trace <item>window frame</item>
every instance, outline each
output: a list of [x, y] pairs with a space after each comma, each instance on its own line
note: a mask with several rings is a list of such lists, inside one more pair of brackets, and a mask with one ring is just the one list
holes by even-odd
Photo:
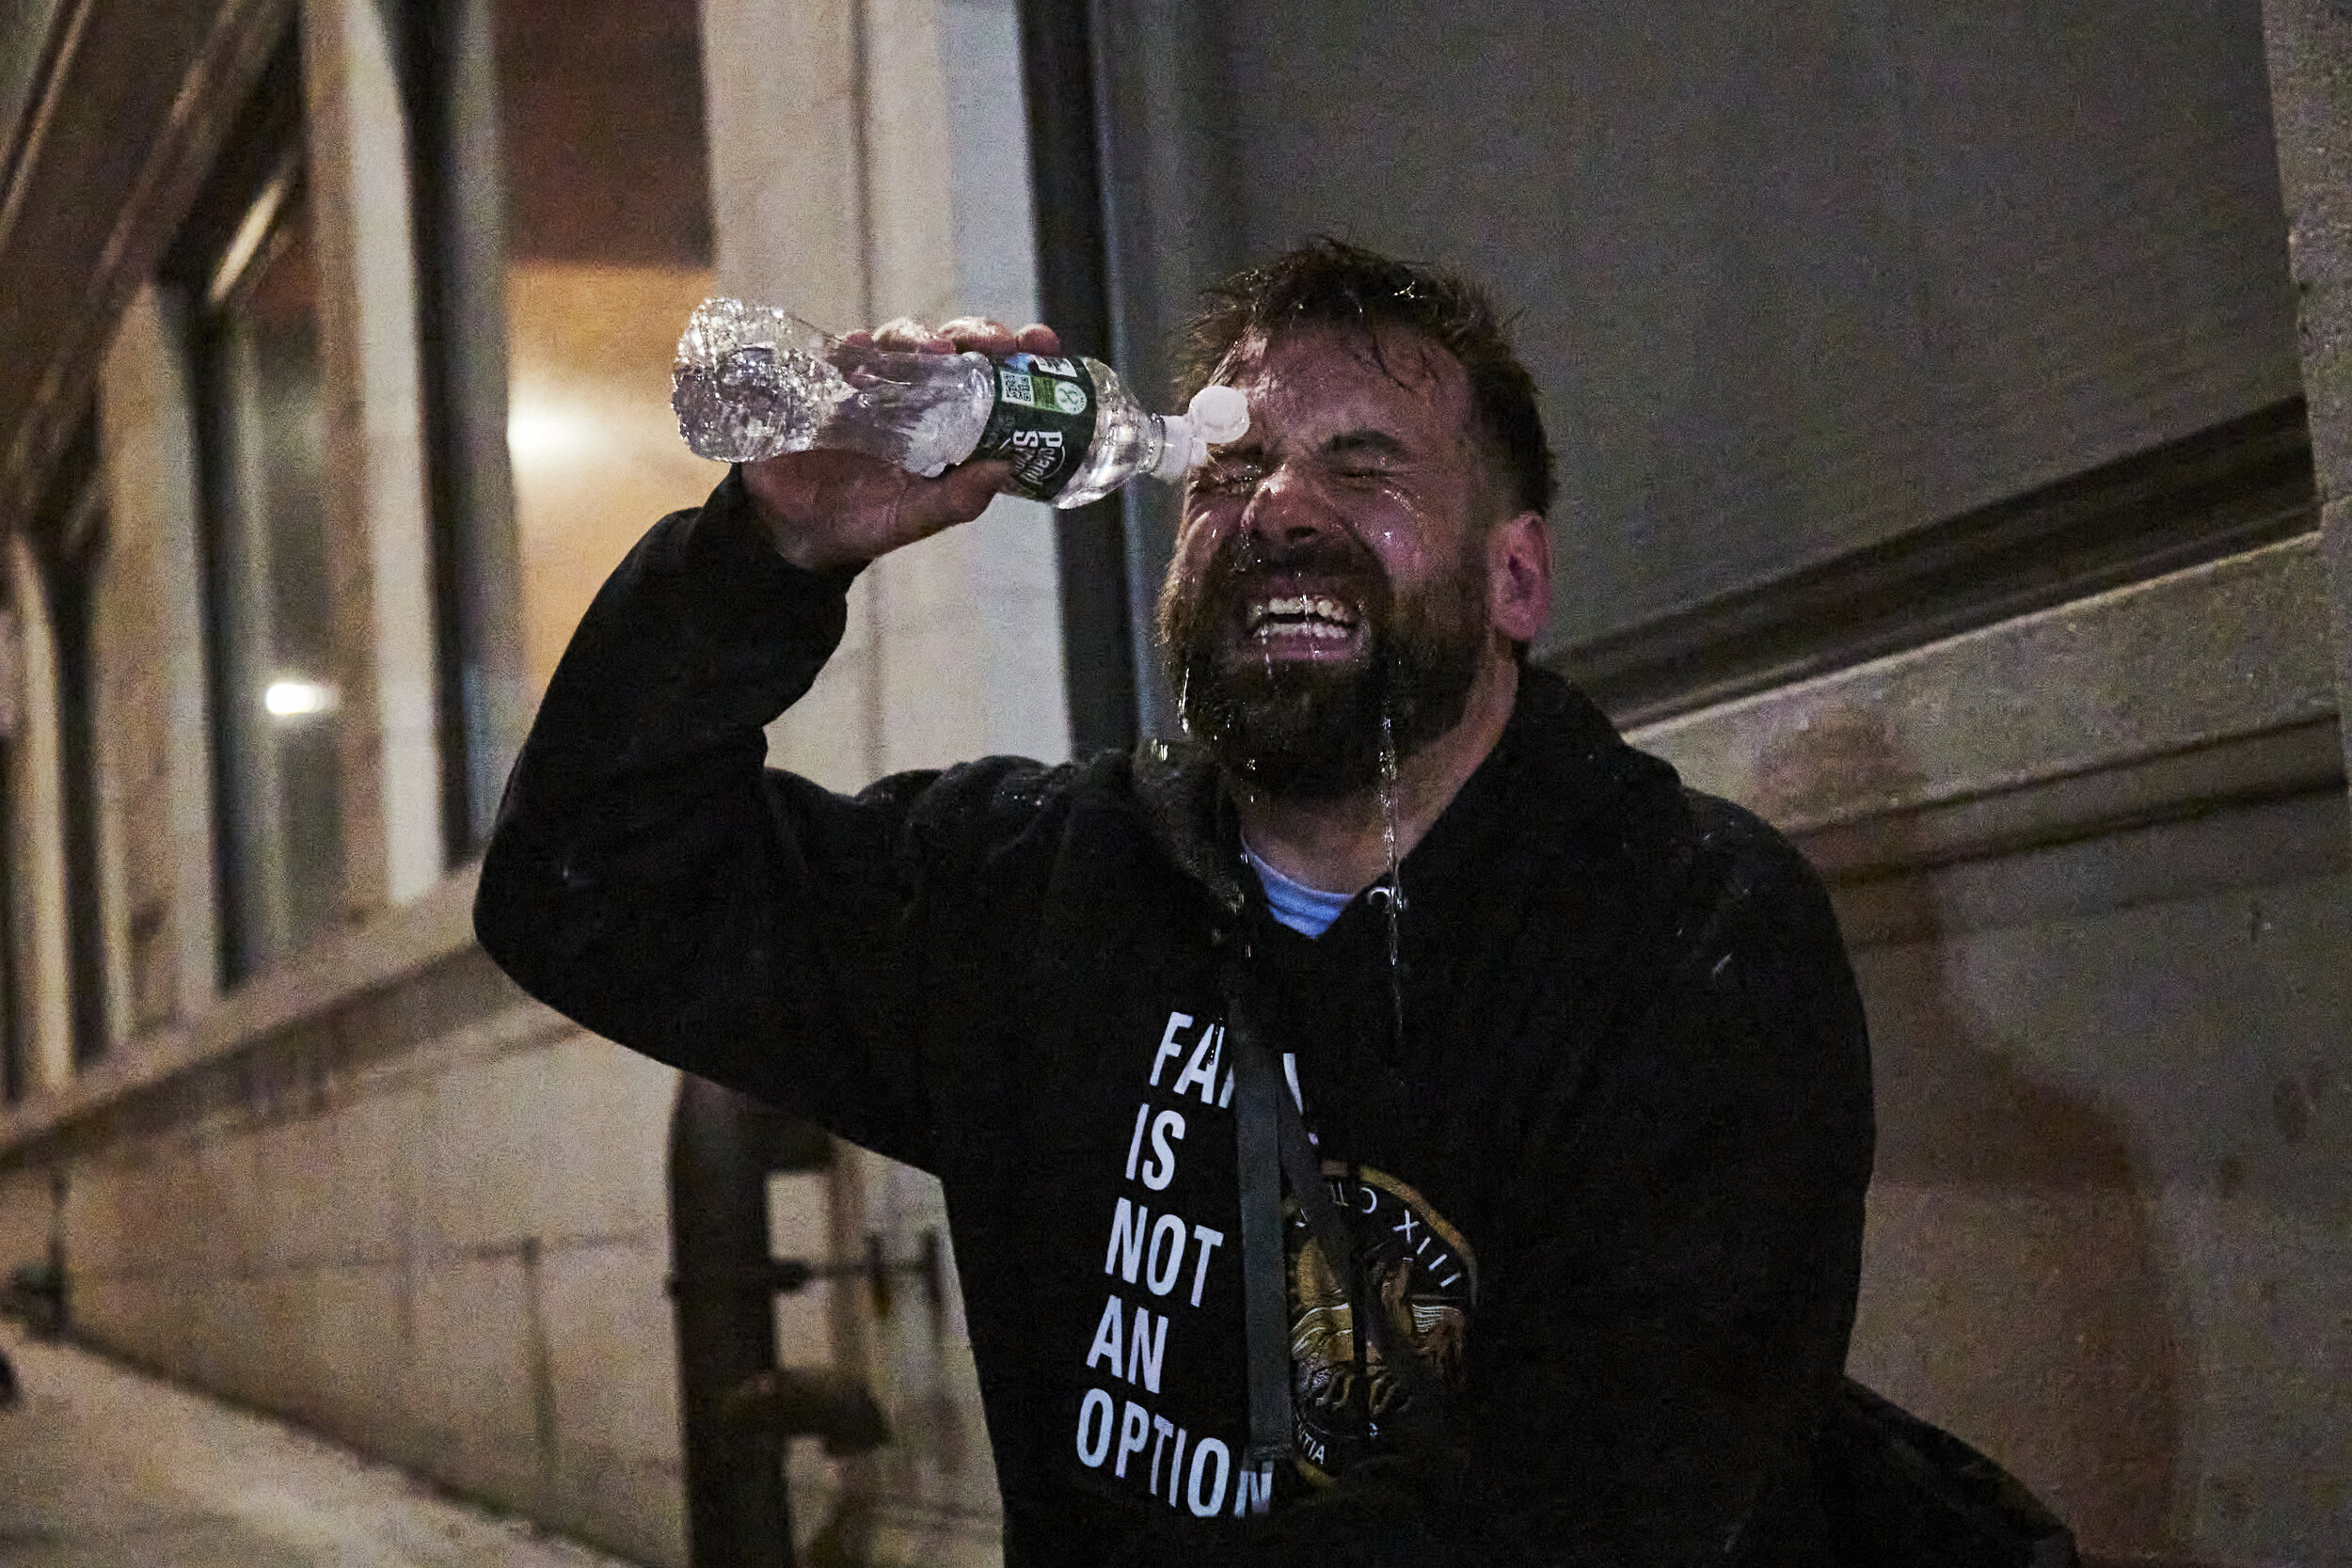
[[[231, 531], [271, 523], [243, 516], [235, 410], [228, 388], [238, 308], [290, 245], [310, 241], [310, 265], [318, 266], [310, 198], [309, 144], [300, 31], [290, 23], [262, 71], [158, 275], [183, 298], [183, 344], [198, 485], [199, 602], [202, 639], [213, 859], [214, 989], [224, 994], [292, 957], [341, 920], [357, 851], [342, 797], [350, 791], [339, 757], [333, 791], [337, 846], [330, 916], [304, 927], [257, 915], [257, 901], [274, 895], [255, 882], [270, 872], [246, 820], [257, 811], [278, 814], [280, 802], [246, 800], [255, 771], [276, 772], [251, 760], [253, 746], [241, 724], [239, 705], [263, 695], [243, 677], [245, 631], [233, 610]], [[330, 664], [341, 666], [350, 630], [330, 609]], [[332, 455], [321, 447], [322, 527]], [[322, 414], [332, 395], [321, 364], [318, 395]], [[323, 299], [312, 325], [323, 341], [326, 323]]]

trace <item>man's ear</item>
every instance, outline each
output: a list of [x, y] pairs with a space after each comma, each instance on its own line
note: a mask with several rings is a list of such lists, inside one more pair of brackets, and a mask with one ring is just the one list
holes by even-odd
[[1527, 510], [1494, 526], [1486, 539], [1490, 620], [1496, 631], [1514, 643], [1533, 643], [1549, 626], [1551, 605], [1551, 561], [1548, 527], [1542, 514]]

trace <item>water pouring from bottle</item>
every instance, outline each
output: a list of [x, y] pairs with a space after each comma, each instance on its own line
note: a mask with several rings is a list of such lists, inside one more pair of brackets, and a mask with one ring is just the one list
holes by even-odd
[[1154, 415], [1140, 407], [1109, 367], [1089, 358], [1017, 353], [997, 360], [975, 352], [943, 356], [849, 343], [772, 307], [717, 297], [696, 309], [679, 341], [673, 380], [673, 406], [689, 447], [718, 462], [752, 462], [821, 447], [883, 457], [926, 479], [970, 459], [1004, 459], [1011, 466], [1007, 490], [1067, 509], [1100, 499], [1141, 473], [1174, 483], [1206, 458], [1210, 446], [1237, 439], [1248, 428], [1248, 402], [1232, 387], [1204, 387], [1184, 415]]

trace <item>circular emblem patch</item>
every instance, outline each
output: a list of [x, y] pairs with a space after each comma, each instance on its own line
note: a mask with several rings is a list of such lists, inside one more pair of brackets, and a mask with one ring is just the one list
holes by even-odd
[[[1476, 1296], [1476, 1262], [1468, 1243], [1413, 1188], [1375, 1169], [1326, 1161], [1323, 1168], [1331, 1200], [1347, 1224], [1356, 1255], [1353, 1259], [1329, 1260], [1295, 1200], [1285, 1201], [1285, 1236], [1290, 1264], [1295, 1463], [1308, 1480], [1327, 1484], [1356, 1461], [1382, 1448], [1382, 1433], [1430, 1409], [1460, 1386], [1469, 1329]], [[1379, 1330], [1359, 1333], [1358, 1307], [1379, 1314]]]

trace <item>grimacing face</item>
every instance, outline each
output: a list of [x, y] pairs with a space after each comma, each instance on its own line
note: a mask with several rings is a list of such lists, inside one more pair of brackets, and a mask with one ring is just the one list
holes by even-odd
[[1163, 645], [1187, 729], [1221, 764], [1277, 797], [1330, 800], [1374, 787], [1381, 777], [1384, 717], [1400, 762], [1459, 722], [1480, 668], [1502, 647], [1488, 615], [1486, 528], [1502, 511], [1461, 367], [1445, 350], [1409, 331], [1305, 327], [1237, 345], [1220, 377], [1249, 395], [1251, 428], [1195, 472], [1158, 615]]

